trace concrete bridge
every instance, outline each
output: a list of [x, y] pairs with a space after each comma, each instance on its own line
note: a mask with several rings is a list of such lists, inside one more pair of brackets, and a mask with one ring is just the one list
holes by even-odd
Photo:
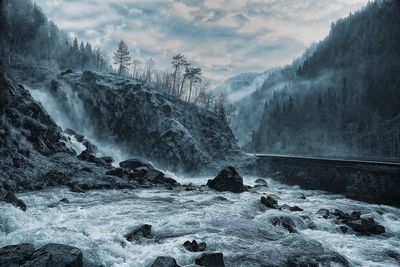
[[262, 175], [268, 175], [287, 184], [294, 185], [298, 185], [304, 189], [321, 190], [343, 194], [347, 197], [372, 203], [393, 205], [400, 206], [400, 162], [395, 159], [351, 158], [316, 157], [266, 154], [255, 154], [257, 161], [257, 172]]

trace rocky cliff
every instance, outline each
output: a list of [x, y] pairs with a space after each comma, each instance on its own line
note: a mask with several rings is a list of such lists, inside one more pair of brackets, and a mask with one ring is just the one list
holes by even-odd
[[209, 169], [247, 158], [239, 149], [233, 134], [226, 122], [222, 121], [213, 113], [197, 106], [158, 92], [153, 88], [136, 80], [111, 74], [100, 74], [88, 71], [75, 73], [69, 71], [58, 75], [58, 79], [51, 81], [50, 93], [61, 110], [69, 119], [75, 121], [76, 128], [83, 127], [77, 131], [87, 131], [90, 127], [90, 132], [99, 139], [112, 142], [116, 144], [129, 155], [147, 159], [171, 171], [190, 171], [202, 169]]
[[[13, 192], [29, 190], [38, 190], [53, 186], [69, 186], [72, 190], [81, 192], [92, 189], [109, 189], [134, 188], [139, 186], [176, 185], [173, 180], [165, 177], [163, 173], [149, 165], [144, 169], [137, 171], [129, 166], [123, 166], [117, 169], [111, 166], [112, 159], [108, 157], [98, 158], [90, 152], [96, 148], [86, 139], [78, 134], [72, 135], [68, 130], [64, 133], [48, 114], [40, 103], [35, 101], [28, 90], [6, 77], [5, 73], [0, 73], [0, 201], [9, 202], [25, 210], [27, 206], [15, 197]], [[76, 147], [83, 147], [84, 151], [79, 156]], [[133, 162], [141, 162], [134, 159]]]
[[0, 182], [10, 184], [10, 187], [17, 188], [26, 188], [26, 181], [46, 170], [51, 168], [52, 164], [48, 158], [57, 153], [72, 153], [61, 141], [61, 136], [60, 129], [38, 103], [34, 101], [27, 90], [20, 85], [16, 84], [5, 76], [6, 75], [0, 72], [0, 155], [1, 159], [0, 170]]

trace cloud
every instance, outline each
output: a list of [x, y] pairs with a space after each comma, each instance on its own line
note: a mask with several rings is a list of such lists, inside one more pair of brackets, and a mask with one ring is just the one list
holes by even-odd
[[363, 6], [368, 0], [198, 0], [36, 0], [48, 16], [66, 32], [84, 41], [90, 41], [103, 48], [111, 54], [120, 39], [124, 39], [129, 45], [133, 56], [145, 61], [152, 56], [160, 70], [169, 68], [170, 57], [179, 52], [183, 53], [203, 69], [203, 73], [216, 83], [241, 72], [254, 71], [261, 71], [286, 64], [302, 53], [307, 46], [322, 39], [329, 31], [331, 22]]

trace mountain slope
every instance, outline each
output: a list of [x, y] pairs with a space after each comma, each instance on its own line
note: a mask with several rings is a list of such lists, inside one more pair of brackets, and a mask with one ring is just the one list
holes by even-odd
[[[317, 45], [315, 52], [305, 58], [301, 64], [290, 66], [283, 70], [291, 73], [281, 80], [284, 85], [267, 100], [259, 126], [248, 149], [261, 152], [324, 155], [371, 156], [400, 157], [399, 115], [400, 111], [400, 78], [399, 74], [400, 50], [400, 5], [398, 1], [388, 0], [371, 2], [365, 8], [333, 24], [329, 36]], [[282, 70], [279, 75], [283, 76]]]
[[211, 92], [215, 95], [223, 94], [226, 96], [229, 103], [235, 103], [239, 101], [243, 98], [248, 96], [256, 90], [262, 84], [265, 79], [266, 73], [257, 73], [253, 72], [251, 73], [242, 73], [232, 77], [228, 79], [221, 84]]

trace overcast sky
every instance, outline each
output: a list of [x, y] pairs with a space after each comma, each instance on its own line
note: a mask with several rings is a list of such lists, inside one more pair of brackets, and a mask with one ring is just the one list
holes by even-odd
[[186, 55], [192, 63], [201, 67], [206, 77], [212, 79], [215, 84], [241, 72], [261, 71], [289, 63], [298, 56], [313, 42], [317, 42], [327, 35], [332, 22], [363, 6], [368, 0], [169, 0], [36, 0], [50, 19], [66, 32], [84, 41], [89, 41], [104, 48], [111, 55], [119, 40], [124, 39], [130, 47], [132, 55], [144, 61], [151, 57], [155, 60], [159, 69], [166, 69], [173, 55], [180, 52]]

